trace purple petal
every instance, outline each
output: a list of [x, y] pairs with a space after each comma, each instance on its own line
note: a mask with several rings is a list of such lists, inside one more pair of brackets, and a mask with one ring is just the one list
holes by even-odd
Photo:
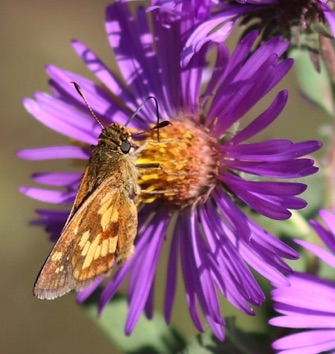
[[221, 146], [221, 151], [231, 160], [235, 159], [248, 160], [255, 160], [276, 162], [292, 160], [296, 160], [297, 158], [316, 151], [322, 146], [322, 143], [318, 141], [305, 141], [297, 143], [294, 143], [288, 140], [278, 139], [274, 139], [272, 140], [246, 144], [232, 145], [226, 144]]
[[[152, 35], [147, 25], [144, 10], [140, 8], [137, 12], [142, 25], [138, 25], [125, 4], [119, 3], [115, 3], [107, 8], [106, 17], [106, 29], [111, 47], [113, 48], [120, 71], [130, 90], [134, 95], [142, 100], [148, 96], [153, 95], [160, 101], [162, 87], [153, 75], [159, 71], [155, 57], [149, 54], [152, 50], [151, 46], [152, 42]], [[155, 112], [148, 107], [143, 107], [141, 114], [147, 122], [155, 122], [152, 112]], [[143, 102], [139, 101], [137, 105]]]
[[127, 120], [131, 113], [120, 109], [120, 106], [114, 105], [110, 95], [100, 87], [91, 81], [77, 74], [64, 70], [52, 65], [48, 65], [47, 71], [52, 80], [51, 85], [54, 90], [63, 97], [70, 101], [71, 104], [75, 104], [79, 108], [87, 112], [87, 118], [91, 120], [91, 125], [96, 123], [94, 119], [90, 115], [82, 99], [73, 86], [72, 82], [75, 82], [79, 84], [86, 97], [89, 104], [97, 115], [106, 125], [112, 122], [123, 123]]
[[[196, 285], [193, 278], [194, 276], [194, 264], [190, 261], [191, 257], [181, 257], [181, 264], [183, 275], [186, 293], [186, 298], [191, 317], [195, 326], [200, 332], [204, 331], [198, 311], [198, 299], [196, 289]], [[189, 247], [189, 243], [187, 242], [185, 237], [180, 237], [180, 250], [181, 254], [187, 255], [191, 254], [188, 251]], [[189, 231], [187, 218], [190, 216], [188, 214], [187, 217], [180, 215], [179, 217], [180, 223], [182, 230]]]
[[297, 183], [279, 182], [267, 182], [261, 181], [257, 182], [253, 181], [247, 181], [227, 173], [220, 178], [235, 195], [252, 208], [262, 214], [273, 219], [284, 220], [292, 216], [288, 209], [300, 209], [306, 206], [307, 203], [303, 200], [293, 196], [296, 194], [300, 194], [306, 189], [305, 185]]
[[92, 117], [79, 111], [75, 107], [71, 106], [56, 98], [45, 94], [36, 94], [35, 97], [36, 101], [29, 99], [24, 99], [24, 105], [28, 112], [34, 116], [38, 120], [53, 130], [76, 140], [81, 141], [89, 145], [96, 144], [98, 136], [101, 132], [101, 128], [97, 124]]
[[335, 221], [334, 210], [332, 210], [332, 212], [326, 210], [322, 210], [318, 213], [326, 225], [327, 229], [317, 222], [313, 220], [311, 220], [311, 224], [319, 235], [322, 240], [329, 249], [334, 253], [335, 253]]
[[[250, 302], [257, 305], [264, 301], [264, 295], [257, 283], [254, 277], [246, 265], [243, 259], [239, 253], [239, 246], [235, 248], [230, 240], [225, 234], [225, 229], [222, 224], [218, 222], [219, 216], [211, 204], [207, 203], [206, 209], [202, 208], [200, 214], [202, 226], [211, 250], [211, 256], [214, 260], [212, 266], [212, 271], [215, 275], [221, 289], [226, 289], [225, 294], [227, 298], [231, 297], [236, 304], [243, 305], [243, 308], [250, 313], [250, 306], [247, 306], [246, 301]], [[241, 295], [244, 299], [239, 299]]]
[[308, 242], [301, 240], [295, 239], [295, 242], [302, 246], [311, 252], [319, 258], [324, 262], [331, 266], [331, 267], [335, 268], [335, 256], [326, 251], [320, 247], [312, 244]]
[[44, 189], [29, 187], [20, 187], [19, 189], [21, 193], [25, 194], [31, 198], [36, 199], [40, 201], [45, 202], [56, 204], [67, 204], [73, 202], [76, 193], [74, 192], [67, 192], [53, 191]]
[[326, 18], [330, 28], [332, 32], [334, 37], [335, 37], [335, 15], [334, 10], [333, 10], [326, 5], [325, 4], [321, 4], [322, 9], [324, 14]]
[[73, 172], [74, 173], [68, 172], [53, 172], [51, 173], [37, 173], [32, 176], [33, 180], [39, 183], [53, 186], [64, 187], [70, 185], [78, 185], [82, 174]]
[[39, 209], [35, 211], [41, 218], [33, 220], [29, 223], [32, 225], [36, 225], [45, 227], [46, 232], [50, 234], [50, 241], [55, 243], [58, 239], [69, 214], [69, 211], [47, 210], [39, 210]]
[[[120, 81], [114, 74], [95, 54], [95, 53], [88, 48], [82, 43], [78, 41], [73, 41], [72, 43], [73, 47], [78, 55], [83, 60], [86, 65], [104, 85], [108, 88], [110, 92], [124, 103], [130, 110], [130, 112], [135, 110], [137, 106], [134, 98], [128, 91]], [[122, 111], [121, 107], [115, 101], [114, 103], [115, 109]], [[126, 116], [123, 118], [126, 119]]]
[[60, 159], [75, 159], [88, 160], [90, 156], [89, 150], [84, 148], [73, 146], [52, 146], [54, 147], [49, 147], [30, 149], [25, 149], [18, 152], [17, 155], [18, 157], [29, 160], [37, 160]]
[[273, 343], [273, 348], [277, 350], [283, 350], [279, 353], [284, 354], [312, 354], [324, 352], [335, 348], [335, 330], [315, 330], [313, 331], [307, 331], [291, 335], [285, 337], [280, 339]]
[[132, 290], [129, 295], [129, 312], [126, 323], [125, 332], [128, 336], [132, 332], [138, 320], [147, 300], [149, 294], [156, 270], [157, 264], [164, 239], [169, 220], [168, 216], [163, 219], [159, 213], [159, 218], [155, 218], [151, 222], [146, 233], [141, 237], [148, 238], [146, 234], [151, 236], [150, 241], [145, 250], [146, 256], [141, 259], [141, 263], [134, 267], [131, 279], [131, 283], [129, 287]]
[[259, 133], [271, 124], [279, 115], [282, 111], [286, 105], [288, 97], [287, 91], [280, 91], [275, 98], [269, 107], [258, 117], [251, 122], [247, 127], [243, 129], [232, 138], [229, 143], [235, 145], [239, 144], [252, 137]]
[[314, 161], [310, 159], [300, 159], [288, 161], [284, 163], [273, 162], [257, 161], [258, 162], [251, 161], [247, 161], [231, 160], [227, 158], [229, 156], [225, 156], [225, 168], [228, 168], [264, 177], [281, 178], [298, 178], [318, 172], [318, 168], [314, 166]]
[[[290, 286], [274, 289], [271, 294], [274, 301], [292, 306], [302, 310], [301, 312], [307, 314], [311, 311], [315, 314], [319, 314], [323, 313], [335, 316], [335, 310], [333, 306], [329, 306], [329, 304], [333, 304], [335, 300], [335, 295], [334, 282], [324, 280], [312, 275], [301, 273], [295, 273], [289, 276]], [[288, 316], [286, 327], [290, 327], [292, 324], [290, 320]], [[306, 291], [306, 289], [312, 289], [312, 291]]]
[[105, 276], [104, 275], [95, 279], [92, 283], [92, 284], [87, 287], [83, 290], [77, 293], [77, 297], [76, 298], [78, 303], [82, 303], [99, 287], [105, 278]]
[[177, 264], [179, 253], [179, 247], [178, 249], [181, 228], [180, 227], [178, 219], [175, 225], [174, 232], [172, 238], [170, 250], [169, 255], [168, 266], [167, 271], [165, 291], [164, 310], [164, 314], [166, 322], [170, 324], [172, 313], [173, 305], [174, 303], [177, 284]]
[[[217, 44], [217, 53], [216, 62], [212, 73], [211, 74], [210, 80], [203, 95], [204, 98], [209, 97], [210, 97], [215, 90], [217, 85], [224, 73], [229, 62], [229, 54], [228, 49], [226, 46]], [[205, 101], [204, 110], [206, 106], [207, 106]], [[208, 123], [207, 122], [208, 118], [206, 121], [206, 125]]]
[[144, 310], [145, 314], [148, 319], [152, 319], [154, 314], [154, 292], [155, 294], [154, 288], [155, 280], [153, 280], [151, 286], [147, 300], [145, 306]]
[[[209, 325], [216, 336], [222, 341], [224, 337], [223, 326], [225, 325], [223, 320], [220, 315], [220, 309], [213, 279], [211, 276], [210, 265], [208, 255], [204, 248], [203, 241], [195, 224], [196, 216], [194, 212], [184, 219], [185, 232], [187, 230], [191, 239], [191, 248], [193, 252], [188, 252], [188, 257], [182, 257], [182, 267], [186, 289], [187, 299], [191, 316], [195, 324], [199, 330], [202, 330], [202, 325], [198, 313], [196, 304], [199, 302]], [[181, 254], [186, 254], [184, 238], [182, 236], [181, 239], [180, 250]]]
[[[198, 53], [201, 49], [207, 42], [212, 41], [218, 43], [222, 43], [229, 35], [234, 24], [234, 18], [237, 16], [247, 12], [253, 8], [250, 6], [246, 6], [243, 8], [237, 8], [233, 6], [231, 8], [227, 7], [227, 9], [224, 13], [220, 13], [211, 17], [208, 21], [203, 22], [202, 24], [198, 26], [196, 30], [189, 36], [182, 54], [182, 60], [183, 66], [187, 66], [192, 58], [194, 54]], [[219, 27], [220, 29], [209, 35], [212, 31]], [[225, 20], [227, 22], [224, 24]]]

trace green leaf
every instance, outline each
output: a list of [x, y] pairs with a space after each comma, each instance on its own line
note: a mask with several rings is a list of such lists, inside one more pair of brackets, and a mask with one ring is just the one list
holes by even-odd
[[200, 354], [256, 354], [269, 352], [270, 345], [268, 335], [256, 333], [248, 333], [241, 330], [236, 327], [234, 318], [226, 318], [227, 327], [225, 328], [226, 337], [224, 342], [218, 341], [211, 331], [207, 330], [203, 333], [195, 337], [181, 353], [184, 354], [191, 354], [195, 353]]
[[132, 354], [173, 354], [178, 352], [184, 347], [185, 342], [181, 335], [171, 326], [166, 324], [163, 318], [160, 314], [155, 313], [153, 319], [149, 320], [142, 316], [138, 322], [134, 331], [129, 337], [124, 334], [124, 328], [125, 322], [128, 312], [128, 305], [125, 297], [117, 294], [113, 299], [106, 307], [100, 316], [97, 315], [97, 300], [93, 299], [85, 303], [84, 306], [89, 316], [105, 333], [111, 340], [115, 346], [119, 348], [123, 353]]
[[321, 71], [319, 74], [314, 68], [309, 55], [307, 51], [299, 50], [291, 50], [290, 55], [295, 59], [295, 69], [297, 73], [299, 84], [305, 96], [313, 103], [317, 106], [322, 109], [333, 118], [334, 116], [334, 107], [332, 91], [331, 84], [327, 71], [324, 65], [321, 60]]

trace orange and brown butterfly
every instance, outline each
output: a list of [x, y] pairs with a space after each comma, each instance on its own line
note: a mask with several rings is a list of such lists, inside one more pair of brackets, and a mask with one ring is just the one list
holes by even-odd
[[[72, 290], [79, 291], [91, 284], [93, 280], [102, 275], [108, 274], [114, 263], [121, 263], [127, 260], [132, 254], [134, 250], [134, 242], [137, 232], [137, 201], [140, 191], [138, 184], [138, 169], [136, 165], [136, 155], [144, 146], [135, 150], [132, 146], [132, 133], [124, 126], [113, 122], [106, 128], [102, 126], [103, 130], [99, 137], [97, 146], [93, 146], [91, 157], [83, 174], [72, 209], [59, 238], [45, 262], [34, 285], [34, 295], [41, 299], [53, 299], [63, 295]], [[77, 90], [84, 100], [97, 122], [101, 124], [88, 105], [85, 97], [79, 85], [74, 83]], [[157, 124], [153, 129], [167, 124], [163, 122]]]

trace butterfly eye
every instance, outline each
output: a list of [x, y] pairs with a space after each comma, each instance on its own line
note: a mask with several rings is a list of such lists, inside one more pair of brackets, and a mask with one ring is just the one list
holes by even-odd
[[131, 144], [127, 141], [126, 140], [122, 141], [122, 142], [120, 147], [122, 152], [126, 154], [127, 152], [128, 154], [131, 148]]

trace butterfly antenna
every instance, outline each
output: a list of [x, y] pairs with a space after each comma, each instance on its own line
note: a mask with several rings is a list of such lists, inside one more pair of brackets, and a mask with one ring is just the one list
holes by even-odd
[[105, 129], [104, 125], [101, 122], [97, 117], [93, 110], [89, 104], [85, 95], [82, 89], [79, 84], [73, 81], [70, 82], [74, 85], [74, 86], [76, 90], [83, 100], [86, 106], [90, 112], [92, 116], [95, 120], [100, 126], [103, 129]]
[[156, 109], [157, 124], [152, 128], [143, 132], [136, 133], [135, 135], [139, 135], [151, 130], [156, 129], [157, 129], [157, 137], [158, 141], [160, 140], [159, 137], [159, 128], [166, 126], [171, 123], [167, 121], [160, 122], [159, 110], [158, 101], [155, 96], [148, 96], [139, 106], [136, 110], [127, 121], [125, 124], [126, 127], [131, 121], [131, 120], [135, 118], [146, 103], [151, 99], [153, 99], [155, 103]]

